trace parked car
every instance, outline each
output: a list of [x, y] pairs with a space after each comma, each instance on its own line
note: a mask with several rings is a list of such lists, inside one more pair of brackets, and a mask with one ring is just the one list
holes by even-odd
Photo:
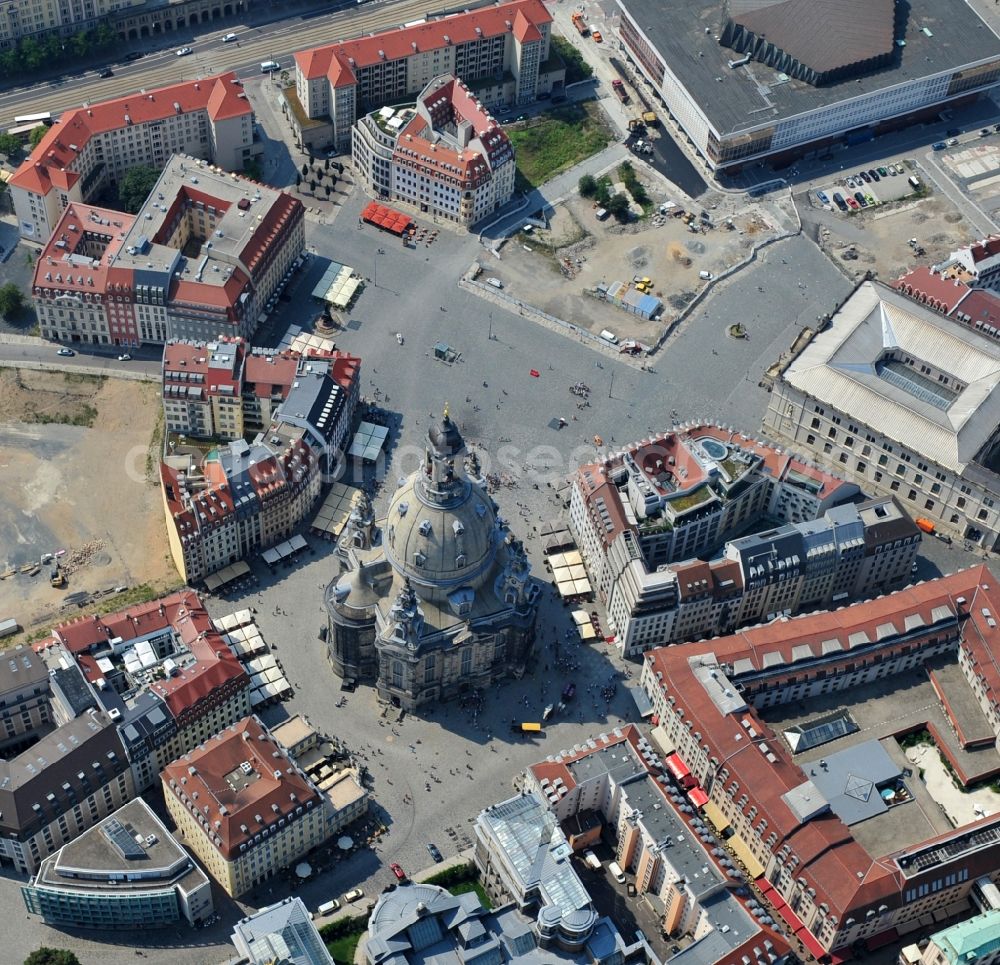
[[390, 869], [399, 881], [405, 881], [407, 877], [406, 873], [398, 863], [394, 862], [390, 864]]
[[947, 137], [952, 138], [958, 137], [962, 133], [960, 129], [952, 128], [947, 131]]
[[881, 180], [879, 173], [874, 169], [869, 169], [869, 171], [867, 172], [873, 181], [877, 182]]
[[444, 859], [440, 851], [434, 843], [428, 843], [426, 847], [430, 855], [435, 863], [441, 863]]
[[358, 888], [354, 888], [343, 895], [343, 901], [346, 903], [350, 903], [358, 900], [364, 897], [364, 893], [362, 889]]
[[980, 130], [979, 135], [981, 137], [986, 137], [990, 136], [991, 132], [989, 128], [984, 128]]
[[945, 149], [947, 145], [943, 142], [937, 142], [932, 145], [932, 149], [935, 151], [941, 151]]
[[956, 137], [950, 137], [946, 142], [946, 146], [956, 146], [959, 142]]
[[229, 32], [221, 38], [222, 43], [229, 43], [237, 40], [237, 34], [233, 32]]
[[871, 183], [871, 177], [867, 172], [863, 171], [859, 173], [859, 176], [864, 183]]
[[816, 194], [818, 199], [821, 203], [825, 205], [830, 203], [829, 198], [824, 191], [817, 191]]
[[869, 206], [875, 206], [877, 203], [874, 197], [871, 193], [865, 193], [865, 199]]
[[860, 207], [867, 207], [867, 202], [864, 195], [861, 191], [854, 192], [854, 198]]
[[118, 357], [118, 361], [129, 361], [132, 359], [131, 355], [126, 353], [127, 354], [120, 354]]
[[185, 56], [189, 55], [193, 53], [193, 49], [189, 46], [184, 47], [180, 48], [176, 51], [176, 56]]
[[100, 70], [98, 76], [101, 78], [109, 78], [114, 76], [114, 71], [110, 68], [105, 68]]
[[848, 210], [847, 205], [842, 195], [838, 192], [833, 195], [833, 200], [839, 210], [844, 211]]
[[877, 168], [877, 172], [878, 172], [880, 176], [885, 177], [889, 175], [889, 170], [885, 166]]
[[144, 52], [140, 51], [134, 51], [127, 53], [124, 57], [125, 62], [132, 62], [142, 58], [144, 56]]
[[57, 355], [62, 356], [70, 357], [75, 355], [75, 351], [71, 349], [67, 348], [61, 348], [57, 351]]
[[859, 210], [860, 206], [854, 197], [848, 197], [845, 199], [847, 204], [851, 210]]

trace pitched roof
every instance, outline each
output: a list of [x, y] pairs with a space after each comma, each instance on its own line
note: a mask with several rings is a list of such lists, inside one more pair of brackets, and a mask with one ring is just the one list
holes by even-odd
[[[105, 293], [111, 261], [123, 242], [126, 234], [135, 221], [135, 215], [75, 202], [67, 206], [36, 262], [33, 281], [33, 287], [42, 290], [50, 288], [63, 292], [83, 292], [101, 296]], [[106, 246], [98, 258], [89, 253], [97, 240]]]
[[79, 178], [79, 174], [69, 169], [91, 138], [109, 131], [160, 120], [178, 113], [205, 110], [213, 121], [252, 113], [252, 108], [241, 88], [231, 82], [237, 78], [233, 71], [224, 74], [167, 86], [95, 103], [65, 113], [51, 128], [10, 179], [10, 185], [41, 194], [47, 193], [52, 186], [67, 188]]
[[[190, 590], [182, 590], [169, 596], [104, 616], [92, 615], [59, 625], [53, 631], [55, 637], [77, 658], [96, 648], [105, 648], [112, 639], [130, 641], [171, 627], [197, 660], [194, 664], [180, 669], [176, 675], [153, 683], [149, 688], [162, 697], [175, 719], [200, 709], [201, 702], [228, 685], [249, 687], [249, 677], [228, 646], [222, 640], [197, 594]], [[79, 660], [85, 674], [92, 684], [103, 675], [94, 662]]]
[[[408, 57], [417, 52], [423, 52], [495, 36], [514, 30], [514, 21], [520, 13], [526, 22], [518, 39], [524, 43], [541, 37], [536, 27], [551, 22], [553, 18], [540, 0], [513, 0], [421, 22], [330, 45], [299, 51], [294, 54], [297, 68], [306, 79], [325, 77], [336, 87], [356, 83], [354, 68]], [[532, 36], [531, 25], [539, 37]]]
[[[839, 914], [880, 901], [888, 894], [898, 894], [902, 874], [895, 864], [868, 853], [838, 816], [829, 811], [802, 823], [782, 797], [808, 780], [803, 770], [792, 761], [781, 738], [750, 708], [724, 713], [696, 676], [700, 655], [708, 656], [734, 679], [755, 671], [769, 671], [777, 679], [783, 664], [793, 676], [804, 652], [815, 657], [839, 653], [848, 661], [852, 648], [922, 628], [931, 634], [933, 626], [962, 612], [962, 646], [975, 672], [981, 674], [984, 691], [995, 703], [1000, 695], [1000, 628], [992, 615], [1000, 612], [1000, 589], [986, 565], [981, 565], [848, 608], [781, 620], [713, 640], [657, 649], [644, 655], [650, 669], [717, 759], [725, 762], [731, 780], [750, 791], [759, 815], [778, 836], [778, 843], [789, 843], [801, 860], [800, 873], [807, 874], [818, 893], [817, 902], [824, 900]], [[748, 721], [771, 755], [751, 751], [737, 722]]]
[[297, 809], [321, 806], [321, 797], [318, 791], [293, 765], [285, 752], [254, 715], [231, 726], [166, 767], [161, 774], [165, 793], [172, 793], [193, 812], [205, 817], [205, 833], [227, 861], [239, 857], [241, 844], [246, 844], [263, 830], [291, 818]]
[[891, 285], [894, 289], [935, 310], [947, 315], [969, 292], [969, 287], [958, 278], [949, 278], [927, 266], [921, 266], [893, 281]]

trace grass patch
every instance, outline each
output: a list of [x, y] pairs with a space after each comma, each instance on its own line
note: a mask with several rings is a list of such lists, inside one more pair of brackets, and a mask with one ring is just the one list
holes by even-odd
[[117, 594], [107, 596], [86, 607], [87, 613], [105, 614], [136, 605], [146, 603], [180, 589], [183, 584], [178, 580], [177, 584], [158, 586], [144, 583]]
[[356, 949], [367, 928], [369, 915], [361, 916], [347, 916], [319, 928], [320, 935], [334, 961], [339, 965], [353, 965]]
[[455, 896], [467, 893], [475, 893], [484, 907], [488, 910], [492, 910], [493, 906], [487, 894], [481, 884], [477, 881], [458, 883], [448, 889], [451, 894]]
[[554, 51], [563, 62], [565, 69], [565, 84], [568, 85], [588, 79], [594, 75], [593, 68], [587, 63], [582, 54], [570, 41], [558, 36], [550, 36], [550, 50]]
[[97, 409], [86, 403], [81, 403], [74, 414], [57, 414], [37, 413], [32, 421], [37, 424], [60, 424], [87, 427], [92, 427], [97, 415]]
[[337, 965], [353, 965], [355, 958], [356, 950], [361, 938], [365, 934], [363, 930], [346, 934], [327, 943], [326, 948]]
[[508, 129], [507, 133], [514, 147], [519, 185], [522, 190], [535, 188], [565, 170], [604, 149], [611, 142], [611, 134], [599, 113], [599, 109], [595, 101], [564, 106]]

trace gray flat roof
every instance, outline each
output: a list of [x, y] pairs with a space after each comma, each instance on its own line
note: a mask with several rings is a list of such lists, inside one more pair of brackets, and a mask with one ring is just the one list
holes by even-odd
[[[663, 0], [617, 0], [653, 44], [676, 77], [694, 97], [719, 135], [738, 133], [880, 90], [979, 62], [1000, 55], [1000, 39], [963, 0], [910, 0], [904, 47], [897, 47], [897, 65], [823, 87], [815, 87], [798, 80], [782, 81], [777, 71], [755, 61], [732, 70], [727, 63], [742, 56], [716, 42], [722, 19], [722, 0], [672, 0], [669, 18], [664, 15]], [[921, 31], [925, 26], [933, 34], [929, 37]]]
[[[147, 891], [154, 887], [179, 884], [188, 892], [206, 877], [143, 800], [139, 798], [130, 802], [66, 845], [42, 863], [35, 883], [41, 887], [66, 889], [72, 891]], [[135, 857], [131, 859], [125, 857], [104, 831], [115, 822], [122, 827], [129, 840], [135, 844]], [[111, 874], [142, 875], [140, 880], [111, 880]], [[135, 842], [136, 834], [143, 838], [142, 846]], [[150, 844], [144, 843], [149, 835], [156, 839]]]

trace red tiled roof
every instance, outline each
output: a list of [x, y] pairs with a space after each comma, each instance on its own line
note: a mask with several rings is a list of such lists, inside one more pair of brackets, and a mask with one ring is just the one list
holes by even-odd
[[979, 324], [990, 325], [1000, 330], [1000, 295], [990, 290], [984, 289], [970, 289], [950, 313], [954, 316], [964, 315], [969, 317], [969, 324], [975, 326]]
[[931, 613], [942, 606], [955, 613], [960, 606], [969, 613], [962, 626], [962, 645], [994, 702], [1000, 698], [1000, 628], [988, 624], [1000, 610], [1000, 589], [986, 566], [978, 566], [940, 579], [926, 582], [877, 599], [837, 611], [817, 613], [749, 629], [722, 638], [654, 650], [644, 656], [660, 680], [718, 760], [724, 761], [732, 779], [751, 791], [758, 814], [778, 836], [778, 845], [788, 842], [801, 860], [799, 871], [807, 876], [818, 892], [817, 902], [825, 900], [838, 915], [880, 901], [889, 893], [898, 893], [898, 869], [878, 855], [869, 855], [832, 811], [800, 824], [780, 796], [807, 780], [803, 771], [793, 763], [774, 731], [751, 708], [738, 715], [750, 723], [777, 759], [769, 762], [764, 755], [749, 750], [731, 716], [723, 715], [694, 676], [690, 659], [711, 652], [721, 665], [748, 659], [754, 668], [779, 671], [773, 663], [765, 663], [768, 654], [779, 653], [784, 664], [793, 664], [792, 647], [809, 645], [818, 657], [823, 651], [823, 642], [840, 641], [845, 661], [850, 659], [851, 639], [875, 642], [890, 623], [902, 634], [906, 619], [922, 618], [924, 627], [931, 627], [940, 619]]
[[[356, 83], [353, 67], [362, 67], [408, 57], [414, 54], [500, 35], [510, 30], [515, 31], [515, 21], [520, 14], [526, 22], [518, 39], [524, 43], [541, 37], [536, 27], [551, 22], [553, 18], [540, 0], [514, 0], [510, 2], [481, 8], [330, 45], [299, 51], [294, 55], [297, 68], [308, 80], [326, 76], [334, 87]], [[531, 35], [533, 25], [538, 37]]]
[[163, 697], [175, 718], [197, 709], [200, 702], [228, 684], [249, 686], [249, 676], [215, 629], [198, 596], [192, 590], [183, 590], [164, 598], [104, 616], [93, 615], [56, 626], [53, 634], [80, 662], [81, 666], [91, 683], [103, 675], [87, 652], [94, 648], [106, 646], [111, 639], [132, 640], [171, 627], [184, 642], [196, 659], [196, 663], [174, 676], [153, 684], [150, 688]]
[[281, 231], [285, 230], [290, 221], [304, 218], [304, 208], [302, 203], [284, 192], [280, 192], [274, 202], [267, 208], [262, 220], [258, 224], [248, 241], [239, 254], [240, 261], [247, 267], [254, 279], [258, 278], [262, 259]]
[[247, 357], [244, 374], [245, 382], [253, 384], [256, 396], [271, 397], [273, 386], [280, 386], [282, 398], [286, 396], [296, 375], [298, 362], [293, 355], [285, 353], [262, 355], [251, 354]]
[[131, 94], [67, 112], [52, 127], [14, 174], [9, 184], [43, 195], [53, 186], [66, 188], [80, 176], [69, 169], [92, 136], [126, 127], [126, 116], [136, 125], [162, 119], [176, 113], [175, 102], [184, 113], [205, 109], [213, 121], [252, 113], [252, 108], [239, 87], [231, 83], [237, 77], [233, 71], [220, 75]]
[[920, 266], [890, 283], [892, 287], [916, 301], [944, 314], [951, 312], [969, 291], [968, 286], [960, 280], [945, 277], [926, 266]]
[[[109, 264], [121, 246], [127, 232], [135, 222], [134, 215], [80, 203], [71, 203], [66, 208], [36, 262], [33, 283], [34, 288], [84, 292], [103, 296], [108, 282]], [[84, 242], [92, 243], [98, 237], [106, 246], [99, 258], [89, 258], [86, 262], [74, 264], [70, 259], [71, 255], [83, 256]]]
[[973, 244], [969, 248], [974, 263], [978, 263], [994, 256], [1000, 253], [1000, 235], [990, 235], [989, 237]]
[[[197, 749], [168, 765], [161, 774], [165, 794], [173, 794], [193, 812], [205, 817], [207, 836], [225, 859], [232, 860], [240, 856], [240, 844], [246, 844], [263, 830], [289, 818], [297, 808], [321, 806], [320, 794], [290, 762], [285, 751], [278, 745], [256, 717], [248, 717], [211, 738]], [[245, 774], [244, 762], [250, 764], [251, 774]]]

